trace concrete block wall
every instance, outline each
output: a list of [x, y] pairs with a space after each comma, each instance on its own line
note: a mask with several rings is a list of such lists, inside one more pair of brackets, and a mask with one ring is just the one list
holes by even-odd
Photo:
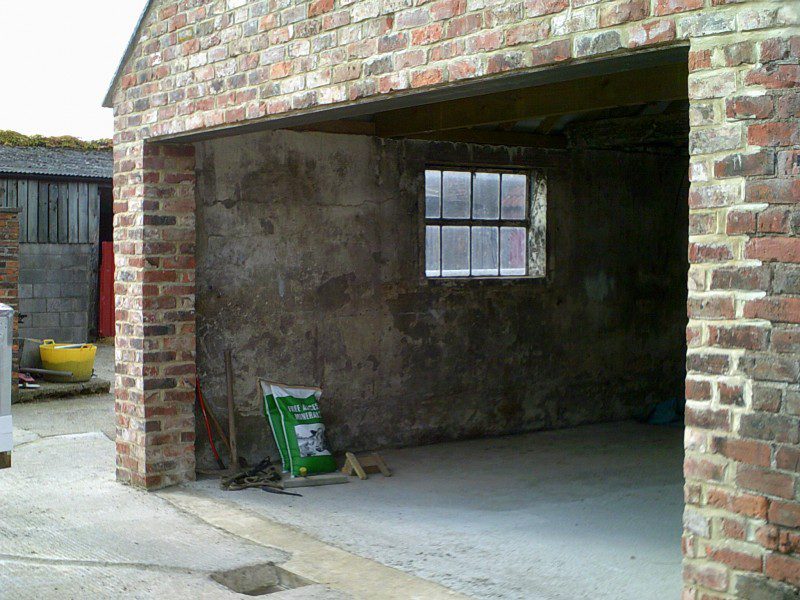
[[[197, 156], [197, 362], [204, 393], [217, 414], [226, 414], [223, 349], [233, 349], [240, 453], [251, 462], [276, 453], [256, 385], [257, 377], [322, 386], [327, 438], [335, 451], [354, 451], [514, 433], [645, 416], [656, 403], [682, 396], [685, 352], [685, 281], [688, 208], [685, 203], [688, 158], [683, 154], [509, 148], [312, 133], [271, 132], [200, 143]], [[428, 280], [423, 275], [422, 210], [425, 165], [430, 162], [536, 169], [546, 180], [550, 278], [506, 281]], [[214, 464], [203, 433], [198, 436], [198, 463], [208, 468]]]
[[84, 342], [91, 338], [96, 330], [95, 319], [97, 308], [97, 246], [90, 244], [53, 244], [25, 243], [20, 245], [20, 312], [26, 316], [20, 328], [20, 336], [37, 339], [53, 339], [66, 342]]

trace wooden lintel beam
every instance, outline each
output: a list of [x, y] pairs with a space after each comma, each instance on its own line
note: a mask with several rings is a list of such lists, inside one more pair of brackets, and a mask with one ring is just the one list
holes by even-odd
[[327, 121], [290, 128], [295, 131], [307, 131], [356, 135], [375, 135], [375, 127], [374, 123], [365, 121], [345, 120], [338, 120], [334, 121]]
[[375, 115], [375, 134], [382, 137], [406, 137], [417, 134], [472, 127], [482, 125], [629, 106], [664, 100], [687, 99], [688, 64], [674, 63], [653, 68], [634, 70], [466, 98], [384, 112]]
[[567, 141], [565, 137], [556, 135], [544, 135], [533, 133], [512, 131], [468, 129], [453, 129], [415, 134], [404, 136], [408, 139], [416, 139], [434, 141], [459, 142], [479, 144], [518, 147], [551, 148], [556, 149], [566, 147]]

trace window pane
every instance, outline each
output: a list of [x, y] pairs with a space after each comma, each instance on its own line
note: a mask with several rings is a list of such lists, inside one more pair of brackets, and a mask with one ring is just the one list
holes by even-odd
[[526, 215], [527, 193], [527, 176], [520, 174], [504, 174], [502, 177], [502, 219], [524, 219]]
[[475, 173], [473, 181], [473, 218], [478, 219], [499, 219], [499, 212], [500, 175], [495, 173]]
[[498, 275], [498, 246], [499, 232], [497, 227], [472, 227], [471, 249], [472, 255], [471, 274], [474, 276], [494, 276]]
[[444, 171], [443, 178], [442, 197], [443, 201], [442, 216], [445, 218], [469, 218], [470, 214], [470, 190], [471, 174], [468, 172]]
[[426, 217], [433, 218], [439, 218], [441, 215], [441, 171], [427, 170], [425, 176]]
[[526, 229], [523, 227], [501, 227], [500, 244], [500, 275], [526, 275], [527, 254], [526, 247]]
[[447, 226], [442, 228], [442, 277], [469, 276], [470, 228], [466, 226]]
[[426, 226], [426, 245], [425, 249], [426, 271], [426, 276], [432, 277], [436, 277], [440, 276], [440, 228], [437, 226]]

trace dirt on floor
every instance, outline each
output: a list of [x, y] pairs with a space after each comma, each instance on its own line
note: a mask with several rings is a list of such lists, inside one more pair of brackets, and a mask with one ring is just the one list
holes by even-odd
[[[142, 493], [114, 482], [114, 429], [113, 396], [109, 394], [13, 406], [15, 445], [12, 470], [0, 471], [0, 598], [126, 597], [215, 598], [240, 597], [211, 579], [211, 572], [277, 561], [315, 584], [287, 594], [293, 598], [454, 598], [463, 596], [507, 600], [660, 599], [680, 596], [680, 542], [682, 503], [682, 429], [650, 426], [629, 422], [387, 451], [382, 453], [394, 474], [389, 479], [377, 474], [364, 481], [298, 490], [303, 497], [279, 496], [256, 490], [222, 492], [216, 479], [207, 479], [155, 494]], [[113, 370], [113, 347], [104, 346], [98, 354], [97, 371]]]

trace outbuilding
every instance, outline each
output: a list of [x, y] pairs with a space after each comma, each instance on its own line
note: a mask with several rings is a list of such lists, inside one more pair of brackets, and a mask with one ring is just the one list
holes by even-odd
[[[685, 430], [675, 430], [671, 456], [650, 452], [655, 436], [632, 433], [602, 457], [619, 482], [636, 476], [638, 459], [667, 475], [676, 456], [685, 478], [669, 544], [677, 552], [682, 508], [683, 598], [796, 598], [800, 579], [800, 478], [800, 265], [798, 159], [800, 148], [800, 8], [796, 2], [700, 0], [441, 0], [430, 2], [359, 0], [149, 2], [105, 102], [115, 110], [115, 244], [117, 255], [117, 478], [150, 490], [194, 479], [196, 466], [213, 464], [193, 418], [196, 376], [218, 412], [225, 394], [223, 352], [232, 349], [243, 452], [251, 461], [273, 452], [257, 389], [257, 376], [324, 388], [321, 405], [334, 451], [414, 445], [646, 417], [664, 402], [685, 406]], [[665, 495], [642, 505], [610, 508], [614, 522], [637, 525], [584, 538], [569, 519], [554, 526], [565, 539], [575, 535], [574, 559], [615, 540], [605, 574], [631, 568], [636, 536], [651, 535], [654, 515], [672, 514]], [[539, 468], [530, 453], [520, 453], [517, 477]], [[558, 483], [590, 486], [575, 470], [564, 469]], [[548, 465], [556, 469], [575, 449], [564, 442]], [[445, 513], [471, 490], [438, 498]], [[602, 597], [561, 587], [549, 597]], [[478, 509], [470, 505], [458, 522], [469, 523]], [[597, 590], [610, 580], [599, 574], [592, 582]], [[573, 442], [592, 445], [577, 431]]]
[[[19, 333], [22, 338], [49, 339], [66, 342], [84, 342], [98, 338], [99, 308], [99, 280], [102, 242], [106, 241], [110, 252], [112, 235], [112, 182], [113, 158], [110, 149], [96, 150], [62, 147], [0, 145], [0, 207], [19, 207], [20, 241], [19, 306], [20, 316]], [[105, 259], [113, 261], [113, 254]]]

